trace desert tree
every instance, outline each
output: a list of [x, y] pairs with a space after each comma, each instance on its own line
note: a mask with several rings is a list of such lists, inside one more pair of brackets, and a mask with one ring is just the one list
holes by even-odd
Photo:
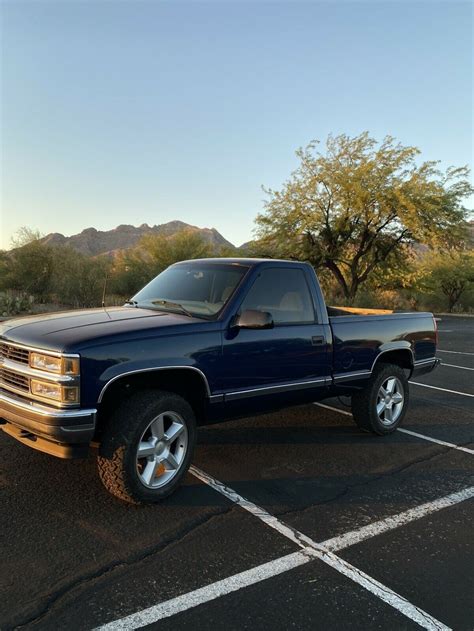
[[320, 151], [318, 142], [314, 141], [296, 153], [300, 164], [280, 190], [265, 189], [267, 196], [262, 213], [257, 216], [256, 229], [259, 253], [308, 261], [318, 268], [328, 270], [336, 280], [346, 301], [353, 302], [360, 287], [376, 271], [402, 265], [414, 243], [423, 243], [433, 248], [457, 246], [465, 237], [466, 211], [462, 202], [473, 190], [469, 182], [467, 167], [450, 168], [443, 172], [436, 161], [419, 161], [420, 151], [415, 147], [402, 145], [389, 136], [379, 143], [365, 132], [355, 137], [344, 135], [328, 137], [324, 153]]

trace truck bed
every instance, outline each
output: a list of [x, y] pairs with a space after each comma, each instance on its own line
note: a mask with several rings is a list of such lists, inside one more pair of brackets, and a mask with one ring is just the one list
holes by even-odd
[[351, 315], [385, 315], [394, 314], [393, 310], [381, 309], [373, 309], [352, 307], [338, 306], [340, 307], [327, 306], [327, 312], [329, 317], [335, 317]]
[[431, 313], [419, 312], [396, 312], [385, 310], [353, 309], [328, 307], [329, 320], [333, 335], [333, 352], [334, 374], [340, 376], [346, 373], [371, 370], [374, 361], [380, 354], [395, 349], [407, 348], [412, 353], [414, 367], [434, 359], [436, 350], [436, 323]]

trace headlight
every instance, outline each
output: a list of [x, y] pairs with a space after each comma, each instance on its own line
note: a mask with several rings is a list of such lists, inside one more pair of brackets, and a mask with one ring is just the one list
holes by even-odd
[[60, 384], [45, 382], [34, 379], [32, 379], [30, 385], [32, 394], [41, 397], [55, 400], [62, 403], [79, 403], [79, 388], [76, 386], [64, 386]]
[[35, 352], [30, 352], [30, 366], [36, 369], [53, 373], [67, 375], [79, 375], [79, 358], [57, 357]]

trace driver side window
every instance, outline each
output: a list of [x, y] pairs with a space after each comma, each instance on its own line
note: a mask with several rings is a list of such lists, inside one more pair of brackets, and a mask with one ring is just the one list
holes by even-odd
[[262, 271], [250, 289], [240, 308], [241, 312], [249, 309], [270, 312], [276, 325], [277, 324], [313, 323], [315, 319], [314, 309], [311, 296], [304, 273], [301, 269], [277, 268], [270, 268]]

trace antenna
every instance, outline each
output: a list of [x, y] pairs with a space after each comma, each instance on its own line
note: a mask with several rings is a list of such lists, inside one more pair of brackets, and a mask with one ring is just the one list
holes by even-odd
[[103, 291], [102, 300], [102, 308], [106, 309], [105, 308], [105, 302], [107, 286], [108, 276], [108, 270], [106, 270], [105, 275]]

